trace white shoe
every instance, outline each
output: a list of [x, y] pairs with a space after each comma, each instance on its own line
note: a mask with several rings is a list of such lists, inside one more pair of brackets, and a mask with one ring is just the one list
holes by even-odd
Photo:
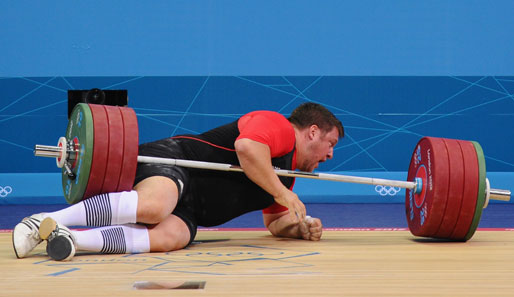
[[68, 261], [72, 259], [75, 254], [76, 248], [75, 243], [75, 239], [73, 235], [69, 229], [65, 226], [56, 222], [53, 218], [47, 217], [41, 223], [39, 229], [39, 234], [42, 240], [48, 240], [46, 249], [48, 255], [53, 259], [57, 261]]
[[43, 214], [42, 213], [38, 214], [35, 214], [29, 217], [24, 218], [21, 222], [16, 225], [13, 231], [12, 235], [13, 247], [17, 258], [23, 258], [27, 256], [36, 246], [42, 242], [42, 240], [39, 235], [39, 228], [41, 223], [43, 219]]

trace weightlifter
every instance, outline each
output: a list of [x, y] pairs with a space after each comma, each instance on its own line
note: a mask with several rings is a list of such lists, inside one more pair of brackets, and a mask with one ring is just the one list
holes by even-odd
[[[47, 240], [47, 254], [55, 260], [70, 260], [77, 250], [102, 253], [127, 253], [166, 252], [184, 248], [194, 240], [198, 226], [217, 226], [248, 212], [262, 210], [264, 224], [273, 235], [277, 236], [317, 241], [322, 237], [322, 224], [320, 219], [307, 217], [305, 206], [293, 191], [294, 177], [278, 177], [274, 171], [274, 167], [312, 172], [322, 162], [333, 157], [333, 148], [344, 135], [343, 125], [329, 110], [316, 103], [304, 103], [296, 108], [288, 118], [271, 111], [256, 111], [248, 113], [233, 122], [198, 135], [182, 135], [140, 145], [139, 155], [204, 161], [240, 165], [245, 173], [215, 171], [145, 163], [138, 164], [133, 191], [103, 194], [86, 199], [56, 212], [35, 214], [22, 220], [13, 230], [13, 245], [17, 258], [26, 257], [42, 240]], [[99, 227], [81, 231], [71, 231], [65, 226], [78, 226]]]

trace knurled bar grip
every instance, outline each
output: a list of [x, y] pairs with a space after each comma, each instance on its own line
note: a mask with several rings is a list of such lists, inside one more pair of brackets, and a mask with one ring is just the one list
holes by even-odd
[[[331, 174], [323, 173], [317, 173], [298, 171], [279, 169], [274, 169], [275, 173], [280, 176], [306, 178], [353, 183], [375, 185], [380, 185], [412, 189], [416, 189], [417, 186], [415, 182], [391, 180], [374, 178], [350, 176], [346, 175]], [[143, 163], [147, 163], [162, 164], [192, 168], [218, 170], [221, 171], [226, 171], [243, 172], [243, 169], [239, 166], [227, 164], [188, 160], [142, 156], [138, 156], [137, 161]]]

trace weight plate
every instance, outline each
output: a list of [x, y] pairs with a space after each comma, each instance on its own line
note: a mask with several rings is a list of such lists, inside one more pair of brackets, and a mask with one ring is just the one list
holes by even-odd
[[448, 193], [449, 171], [448, 153], [444, 142], [441, 138], [425, 137], [418, 142], [412, 156], [409, 168], [407, 180], [412, 182], [416, 176], [423, 178], [423, 189], [420, 194], [416, 194], [411, 190], [406, 190], [406, 212], [408, 224], [411, 233], [417, 236], [432, 236], [438, 229], [444, 215]]
[[127, 191], [132, 189], [135, 177], [137, 165], [138, 147], [139, 142], [138, 135], [138, 128], [137, 117], [133, 109], [125, 107], [119, 107], [123, 123], [124, 135], [124, 149], [122, 167], [117, 191]]
[[465, 186], [463, 190], [463, 198], [459, 217], [453, 231], [449, 237], [456, 240], [465, 240], [466, 233], [467, 234], [475, 213], [478, 192], [479, 170], [477, 154], [473, 144], [469, 141], [458, 140], [461, 149], [464, 161], [464, 174]]
[[448, 194], [444, 216], [437, 232], [431, 237], [442, 238], [449, 238], [454, 229], [460, 214], [461, 207], [464, 187], [464, 162], [461, 148], [457, 140], [451, 139], [443, 139], [447, 149], [449, 164], [449, 179]]
[[485, 159], [483, 151], [479, 143], [472, 140], [472, 144], [473, 144], [476, 151], [478, 162], [479, 175], [478, 184], [478, 190], [477, 201], [473, 218], [472, 222], [468, 231], [464, 239], [469, 240], [474, 234], [478, 226], [481, 216], [483, 208], [485, 202], [486, 190], [486, 170]]
[[62, 183], [64, 196], [66, 201], [71, 204], [81, 201], [84, 195], [88, 183], [92, 161], [94, 132], [93, 127], [93, 120], [90, 108], [87, 104], [79, 103], [74, 108], [70, 116], [65, 136], [68, 143], [74, 143], [78, 153], [70, 153], [71, 167], [72, 172], [76, 175], [74, 179], [70, 178], [66, 173], [65, 168], [62, 169]]
[[123, 159], [124, 141], [124, 132], [121, 114], [118, 108], [114, 106], [103, 105], [107, 118], [108, 130], [108, 137], [109, 141], [108, 146], [108, 151], [107, 162], [105, 170], [105, 175], [102, 188], [100, 193], [108, 193], [117, 191]]
[[103, 183], [105, 176], [105, 172], [108, 160], [109, 139], [108, 124], [106, 112], [102, 105], [90, 104], [89, 105], [93, 119], [94, 137], [93, 156], [90, 173], [89, 180], [83, 199], [85, 199], [101, 193]]

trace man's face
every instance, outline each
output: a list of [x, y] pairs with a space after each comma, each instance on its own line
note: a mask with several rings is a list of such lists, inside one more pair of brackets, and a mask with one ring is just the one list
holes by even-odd
[[314, 125], [309, 128], [308, 135], [308, 140], [305, 147], [304, 153], [296, 156], [300, 158], [297, 161], [297, 168], [302, 171], [312, 172], [317, 168], [320, 162], [324, 162], [333, 157], [333, 149], [337, 143], [339, 134], [337, 128], [333, 127], [331, 131], [325, 132], [321, 130], [316, 126]]

